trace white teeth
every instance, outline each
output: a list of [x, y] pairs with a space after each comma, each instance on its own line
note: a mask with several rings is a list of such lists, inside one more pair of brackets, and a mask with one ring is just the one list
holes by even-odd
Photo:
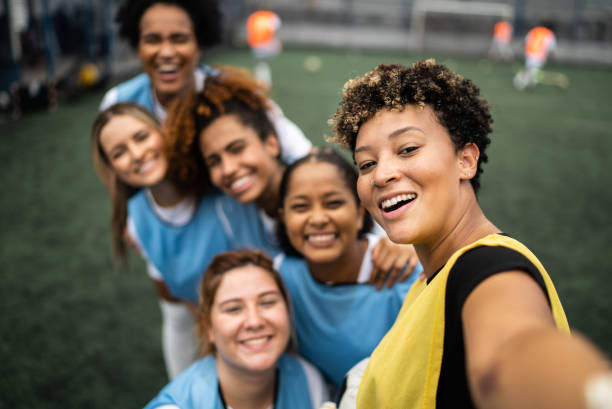
[[408, 201], [412, 200], [416, 198], [416, 194], [412, 193], [408, 194], [402, 194], [383, 201], [381, 205], [382, 209], [386, 209], [391, 207], [395, 205], [399, 202], [402, 201]]
[[140, 165], [135, 172], [140, 174], [142, 173], [146, 173], [153, 165], [155, 161], [156, 160], [148, 160]]
[[263, 343], [267, 341], [269, 337], [265, 336], [264, 337], [243, 341], [244, 344], [249, 345], [258, 345]]
[[319, 243], [320, 242], [325, 242], [333, 240], [335, 238], [335, 234], [319, 234], [315, 235], [308, 235], [308, 240], [310, 241]]
[[174, 64], [165, 64], [158, 66], [158, 71], [162, 72], [163, 73], [167, 73], [174, 72], [178, 70], [178, 66]]
[[230, 188], [233, 190], [238, 190], [248, 183], [250, 179], [250, 175], [248, 175], [239, 178], [232, 182]]

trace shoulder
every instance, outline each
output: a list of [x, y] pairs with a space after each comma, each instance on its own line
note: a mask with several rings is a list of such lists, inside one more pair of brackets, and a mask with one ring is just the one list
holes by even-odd
[[143, 94], [150, 94], [150, 79], [146, 73], [142, 73], [109, 89], [105, 94], [100, 105], [100, 110], [106, 109], [113, 104], [119, 102], [133, 101], [135, 102], [142, 103], [141, 99]]
[[[282, 367], [292, 366], [294, 371], [300, 371], [304, 376], [307, 382], [308, 390], [313, 407], [317, 408], [325, 401], [329, 398], [327, 386], [323, 377], [316, 367], [301, 357], [284, 354], [279, 360], [280, 368], [282, 372]], [[301, 378], [295, 374], [296, 378]]]

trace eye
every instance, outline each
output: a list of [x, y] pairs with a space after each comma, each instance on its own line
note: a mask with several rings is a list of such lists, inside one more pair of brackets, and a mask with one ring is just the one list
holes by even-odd
[[149, 136], [149, 132], [145, 131], [139, 131], [141, 132], [137, 132], [134, 136], [133, 139], [137, 141], [141, 141], [146, 140]]
[[238, 305], [230, 305], [223, 307], [222, 312], [228, 314], [236, 314], [242, 311], [242, 306]]
[[341, 199], [334, 199], [326, 202], [325, 204], [327, 208], [334, 209], [342, 207], [345, 203], [345, 200]]
[[375, 165], [376, 163], [373, 161], [364, 161], [364, 162], [358, 165], [359, 172], [363, 173], [364, 172], [365, 172]]
[[206, 165], [210, 168], [212, 168], [219, 165], [220, 164], [220, 160], [218, 157], [214, 156], [212, 157], [208, 157], [206, 160]]
[[261, 299], [260, 304], [262, 307], [266, 308], [270, 308], [276, 305], [280, 302], [280, 297], [277, 295], [269, 295]]
[[187, 34], [179, 33], [181, 34], [174, 34], [171, 36], [171, 40], [173, 43], [180, 44], [186, 43], [190, 41], [191, 39], [191, 35]]
[[119, 159], [125, 152], [125, 148], [116, 148], [118, 149], [113, 150], [110, 156], [110, 159], [114, 161], [115, 160]]
[[406, 147], [401, 149], [399, 153], [401, 155], [402, 155], [406, 156], [411, 154], [419, 148], [416, 146], [409, 146], [411, 147]]
[[294, 203], [290, 204], [289, 208], [291, 211], [298, 212], [303, 212], [307, 210], [308, 209], [308, 205], [305, 203], [299, 202]]
[[238, 154], [243, 151], [245, 147], [245, 143], [238, 143], [236, 144], [232, 144], [228, 149], [229, 152], [233, 154]]
[[160, 36], [157, 34], [146, 34], [141, 37], [141, 42], [145, 43], [146, 44], [156, 44], [161, 42], [161, 36]]

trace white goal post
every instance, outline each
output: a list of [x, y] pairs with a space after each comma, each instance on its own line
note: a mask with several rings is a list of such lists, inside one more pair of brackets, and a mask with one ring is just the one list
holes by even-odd
[[451, 14], [477, 16], [491, 16], [506, 20], [512, 23], [514, 20], [514, 8], [511, 4], [479, 1], [434, 0], [415, 0], [413, 4], [411, 18], [410, 34], [417, 45], [423, 45], [426, 28], [425, 21], [427, 14]]

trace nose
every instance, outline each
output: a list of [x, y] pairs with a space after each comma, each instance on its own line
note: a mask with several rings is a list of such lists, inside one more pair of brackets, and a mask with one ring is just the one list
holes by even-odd
[[328, 222], [329, 218], [327, 214], [324, 209], [319, 206], [314, 206], [311, 211], [308, 218], [308, 223], [316, 227], [321, 227], [325, 226]]
[[161, 42], [159, 50], [159, 56], [161, 57], [165, 57], [169, 58], [175, 55], [175, 48], [173, 43], [170, 41], [166, 40]]
[[233, 176], [233, 175], [237, 170], [239, 166], [238, 167], [238, 162], [236, 159], [226, 156], [221, 158], [221, 167], [223, 176], [227, 178]]
[[247, 329], [256, 330], [262, 328], [264, 325], [264, 320], [260, 310], [257, 306], [254, 305], [247, 308], [247, 314], [245, 318], [245, 325]]
[[381, 158], [378, 162], [374, 171], [373, 174], [372, 184], [378, 187], [382, 187], [397, 180], [399, 175], [399, 170], [398, 165], [393, 159], [389, 158]]
[[141, 160], [144, 155], [146, 151], [146, 147], [142, 144], [136, 143], [134, 143], [129, 146], [129, 150], [133, 160]]

